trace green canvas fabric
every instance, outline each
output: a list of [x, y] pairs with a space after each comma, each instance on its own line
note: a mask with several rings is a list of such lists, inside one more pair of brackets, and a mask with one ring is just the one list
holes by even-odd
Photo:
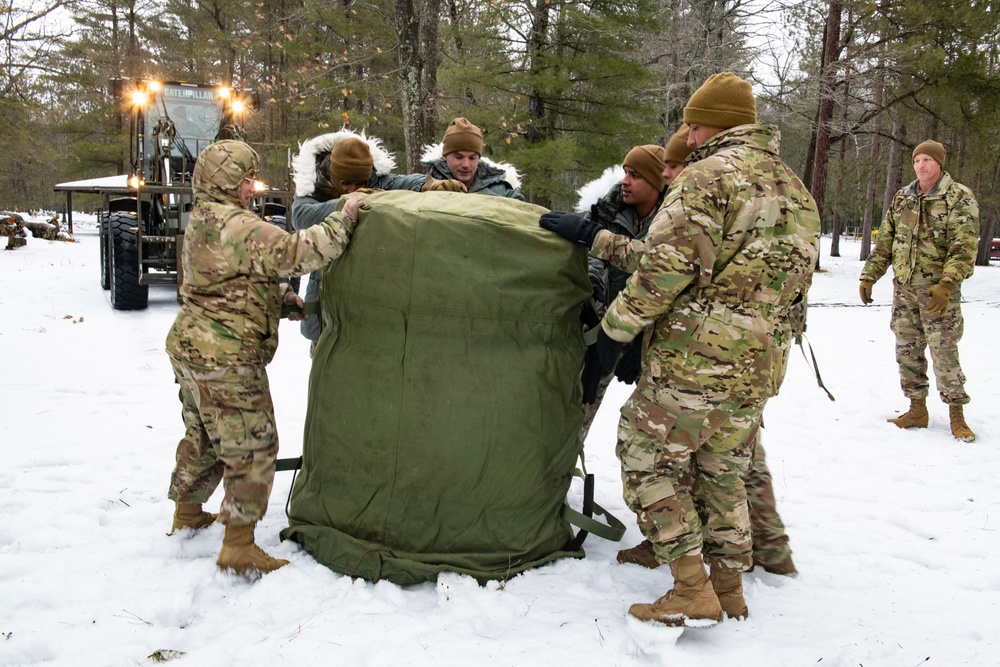
[[580, 374], [584, 349], [578, 316], [590, 293], [585, 250], [539, 227], [538, 218], [546, 209], [507, 198], [444, 192], [415, 193], [396, 191], [371, 195], [346, 253], [324, 272], [321, 297], [323, 328], [312, 366], [303, 449], [303, 467], [293, 486], [283, 538], [295, 539], [322, 564], [347, 575], [406, 584], [432, 580], [442, 571], [465, 573], [482, 580], [501, 579], [562, 556], [583, 556], [583, 551], [562, 551], [573, 531], [560, 513], [582, 445], [579, 436], [582, 419]]

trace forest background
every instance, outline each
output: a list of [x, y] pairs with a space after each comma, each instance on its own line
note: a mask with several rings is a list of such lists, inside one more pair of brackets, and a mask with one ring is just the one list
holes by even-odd
[[933, 137], [948, 149], [947, 172], [977, 193], [981, 215], [980, 263], [986, 263], [1000, 208], [1000, 5], [983, 0], [365, 0], [0, 0], [0, 210], [61, 210], [62, 199], [51, 190], [58, 181], [122, 174], [128, 141], [107, 80], [122, 77], [223, 84], [259, 92], [263, 104], [248, 125], [248, 142], [289, 146], [293, 155], [303, 140], [344, 127], [378, 137], [396, 157], [400, 172], [422, 171], [418, 162], [424, 146], [437, 143], [451, 118], [464, 115], [484, 130], [487, 158], [513, 164], [522, 176], [522, 190], [529, 201], [555, 209], [573, 208], [577, 189], [620, 160], [634, 144], [663, 143], [681, 123], [685, 100], [712, 73], [730, 70], [754, 82], [759, 121], [781, 127], [783, 157], [804, 179], [821, 206], [825, 232], [834, 234], [830, 253], [839, 256], [840, 234], [860, 235], [862, 256], [894, 191], [913, 178], [909, 155], [916, 144]]

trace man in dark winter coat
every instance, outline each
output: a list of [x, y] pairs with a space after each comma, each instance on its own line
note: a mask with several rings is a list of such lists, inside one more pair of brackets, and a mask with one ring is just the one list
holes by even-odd
[[511, 165], [495, 163], [481, 156], [485, 146], [481, 130], [465, 118], [459, 117], [451, 122], [445, 133], [441, 144], [427, 147], [424, 153], [422, 163], [430, 168], [429, 174], [433, 179], [446, 181], [454, 179], [462, 183], [468, 193], [501, 196], [525, 201], [518, 188], [519, 184], [516, 172]]
[[[622, 162], [623, 177], [581, 216], [570, 213], [554, 212], [542, 216], [542, 227], [552, 218], [567, 216], [591, 220], [612, 233], [641, 243], [652, 220], [660, 207], [665, 189], [680, 170], [676, 171], [668, 181], [664, 176], [667, 171], [664, 149], [656, 145], [640, 145], [631, 149]], [[581, 436], [584, 441], [613, 376], [626, 383], [634, 383], [638, 375], [641, 339], [627, 349], [613, 373], [604, 371], [596, 357], [596, 348], [590, 347], [584, 374], [584, 424]], [[596, 318], [592, 325], [603, 315], [607, 307], [624, 287], [630, 273], [607, 260], [590, 257], [588, 270], [594, 290], [593, 310]], [[682, 155], [671, 155], [683, 159], [690, 151], [684, 144]]]
[[[403, 175], [393, 174], [396, 159], [381, 146], [379, 139], [344, 131], [322, 135], [303, 143], [293, 162], [296, 196], [293, 202], [290, 216], [293, 227], [298, 230], [306, 229], [320, 222], [336, 209], [341, 196], [363, 189], [378, 190], [401, 189], [415, 191], [460, 189], [458, 181], [434, 181], [424, 174]], [[307, 317], [301, 324], [301, 333], [311, 341], [311, 354], [319, 338], [321, 325], [320, 317]], [[318, 302], [321, 271], [310, 274], [304, 301]]]

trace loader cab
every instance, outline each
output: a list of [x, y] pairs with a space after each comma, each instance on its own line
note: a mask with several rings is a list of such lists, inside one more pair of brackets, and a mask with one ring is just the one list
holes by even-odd
[[244, 120], [259, 107], [259, 97], [254, 91], [238, 91], [226, 86], [217, 86], [179, 82], [162, 82], [150, 80], [111, 79], [111, 90], [116, 99], [122, 100], [129, 110], [130, 136], [130, 172], [147, 184], [176, 185], [188, 183], [198, 154], [211, 143], [220, 139], [244, 139]]

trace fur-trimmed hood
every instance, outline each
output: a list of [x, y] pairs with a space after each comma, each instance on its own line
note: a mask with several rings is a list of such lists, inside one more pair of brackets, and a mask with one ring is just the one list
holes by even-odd
[[587, 212], [616, 185], [620, 184], [625, 174], [623, 166], [619, 164], [607, 168], [599, 177], [589, 182], [576, 191], [580, 198], [574, 210], [580, 212]]
[[358, 138], [367, 143], [373, 156], [373, 175], [382, 176], [391, 173], [396, 167], [395, 157], [381, 146], [381, 140], [374, 137], [367, 137], [364, 132], [358, 134], [350, 130], [343, 129], [337, 132], [320, 135], [300, 144], [299, 151], [292, 160], [293, 178], [296, 196], [312, 196], [316, 188], [318, 179], [317, 170], [323, 158], [330, 153], [333, 147], [338, 141], [348, 138]]
[[[484, 156], [480, 156], [480, 163], [485, 165], [491, 169], [503, 174], [503, 178], [509, 185], [515, 189], [519, 189], [521, 184], [519, 175], [515, 167], [509, 163], [497, 162], [491, 160]], [[428, 165], [442, 158], [443, 143], [432, 144], [425, 146], [421, 159], [422, 164]]]

